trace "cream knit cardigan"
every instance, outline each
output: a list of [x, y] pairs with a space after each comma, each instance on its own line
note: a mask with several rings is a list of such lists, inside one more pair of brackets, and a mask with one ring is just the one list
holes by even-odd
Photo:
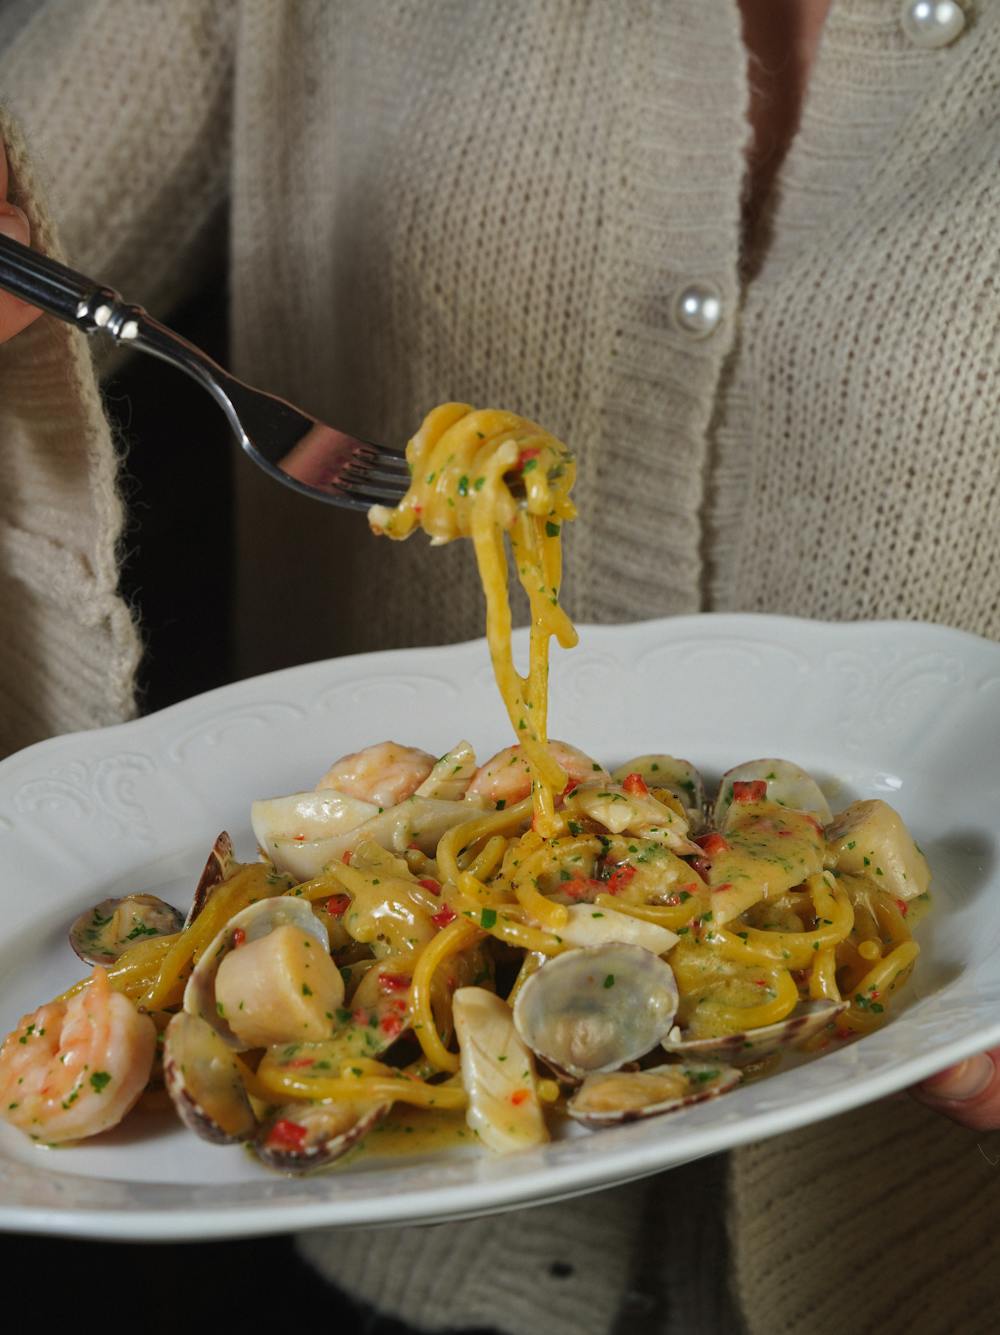
[[[0, 97], [25, 130], [69, 259], [164, 313], [199, 281], [218, 212], [229, 202], [235, 370], [365, 434], [401, 441], [426, 407], [447, 397], [509, 406], [544, 421], [577, 450], [581, 513], [566, 563], [569, 608], [582, 620], [619, 620], [709, 608], [763, 610], [829, 618], [914, 617], [1000, 634], [1000, 487], [995, 420], [1000, 374], [1000, 2], [962, 0], [970, 22], [952, 47], [922, 50], [903, 35], [898, 0], [833, 0], [799, 133], [781, 175], [767, 243], [748, 282], [738, 264], [747, 74], [734, 0], [37, 0], [9, 0], [0, 9]], [[474, 1322], [517, 1334], [731, 1330], [730, 1294], [751, 1332], [994, 1330], [1000, 1186], [975, 1137], [900, 1099], [610, 1193], [493, 1220], [374, 1234], [310, 1234], [301, 1245], [322, 1270], [381, 1307], [434, 1329]], [[138, 640], [115, 593], [116, 461], [81, 339], [46, 321], [0, 350], [0, 682], [4, 747], [126, 716]], [[239, 645], [244, 673], [348, 650], [466, 637], [480, 632], [481, 604], [466, 553], [370, 543], [360, 520], [331, 515], [238, 469]], [[713, 336], [695, 342], [671, 320], [672, 299], [692, 281], [718, 288], [725, 316]], [[30, 212], [40, 246], [56, 247], [19, 139], [5, 119], [17, 201]], [[448, 597], [431, 605], [410, 594], [425, 564], [449, 584]], [[712, 1185], [726, 1168], [729, 1243], [711, 1208]], [[253, 540], [262, 527], [295, 535], [285, 552]], [[500, 1275], [514, 1291], [498, 1305]]]

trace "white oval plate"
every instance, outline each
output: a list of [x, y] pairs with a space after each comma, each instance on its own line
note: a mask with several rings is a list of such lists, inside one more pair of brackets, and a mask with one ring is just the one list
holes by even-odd
[[[825, 624], [770, 617], [718, 615], [582, 630], [580, 649], [555, 656], [551, 731], [611, 764], [657, 749], [689, 758], [712, 778], [741, 760], [771, 755], [794, 759], [821, 779], [835, 809], [860, 796], [882, 796], [900, 810], [933, 866], [935, 908], [917, 932], [923, 951], [903, 1006], [884, 1030], [698, 1107], [595, 1134], [577, 1132], [539, 1151], [499, 1160], [473, 1146], [408, 1158], [368, 1157], [329, 1174], [297, 1181], [271, 1174], [239, 1148], [217, 1148], [195, 1138], [170, 1116], [137, 1115], [118, 1130], [80, 1147], [47, 1151], [0, 1124], [0, 1228], [135, 1240], [238, 1236], [316, 1226], [372, 1225], [458, 1218], [551, 1200], [633, 1179], [708, 1153], [769, 1136], [882, 1097], [1000, 1040], [1000, 885], [996, 841], [1000, 795], [1000, 646], [952, 630], [910, 623]], [[0, 1032], [70, 983], [81, 971], [66, 942], [66, 927], [82, 909], [108, 895], [147, 889], [183, 907], [217, 832], [229, 828], [243, 857], [254, 855], [248, 816], [251, 799], [308, 788], [337, 755], [389, 737], [439, 753], [465, 735], [483, 758], [510, 740], [482, 641], [463, 645], [383, 653], [313, 664], [238, 683], [126, 725], [42, 742], [0, 764], [0, 897], [4, 928], [0, 956]]]

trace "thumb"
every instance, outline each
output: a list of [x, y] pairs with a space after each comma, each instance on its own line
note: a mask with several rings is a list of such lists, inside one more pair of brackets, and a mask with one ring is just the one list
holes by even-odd
[[[0, 291], [0, 343], [5, 342], [33, 321], [40, 312], [6, 292]], [[7, 202], [0, 202], [0, 234], [25, 245], [30, 244], [30, 227], [26, 215], [16, 206]]]
[[918, 1100], [962, 1125], [975, 1130], [1000, 1130], [1000, 1077], [995, 1058], [1000, 1057], [1000, 1049], [989, 1053], [977, 1054], [939, 1073], [917, 1086], [911, 1091]]

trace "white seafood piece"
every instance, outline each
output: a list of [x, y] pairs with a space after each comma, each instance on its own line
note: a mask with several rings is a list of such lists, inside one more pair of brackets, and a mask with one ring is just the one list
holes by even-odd
[[103, 900], [77, 917], [69, 929], [69, 941], [78, 958], [91, 965], [111, 965], [137, 941], [156, 936], [173, 935], [181, 930], [185, 919], [180, 912], [154, 895], [136, 894], [118, 898], [110, 898]]
[[831, 813], [827, 800], [815, 780], [802, 768], [790, 761], [772, 758], [745, 762], [729, 770], [722, 776], [713, 814], [714, 824], [717, 829], [724, 830], [727, 812], [733, 802], [733, 782], [748, 783], [758, 781], [766, 782], [766, 800], [813, 815], [822, 825], [830, 821]]
[[589, 1075], [567, 1104], [567, 1111], [573, 1118], [590, 1127], [597, 1128], [672, 1112], [717, 1096], [734, 1087], [741, 1079], [739, 1071], [721, 1063], [684, 1062], [636, 1071]]
[[687, 1039], [676, 1025], [660, 1045], [671, 1055], [703, 1061], [719, 1060], [740, 1067], [786, 1047], [795, 1049], [820, 1032], [847, 1008], [848, 1003], [829, 1000], [816, 1000], [801, 1003], [785, 1018], [768, 1025], [725, 1036]]
[[850, 874], [866, 877], [893, 897], [908, 900], [926, 892], [930, 883], [930, 868], [898, 813], [881, 799], [855, 802], [833, 820], [826, 833], [834, 855], [836, 868]]
[[336, 761], [316, 785], [317, 790], [330, 789], [372, 803], [378, 807], [390, 807], [411, 796], [433, 771], [436, 762], [435, 757], [422, 750], [386, 740], [366, 747], [360, 751], [343, 756]]
[[436, 763], [431, 772], [415, 791], [414, 796], [451, 801], [458, 801], [464, 797], [477, 767], [476, 754], [470, 743], [463, 740], [443, 755]]
[[664, 926], [612, 909], [581, 903], [568, 906], [566, 923], [559, 928], [559, 936], [573, 947], [598, 946], [616, 942], [639, 946], [655, 955], [663, 955], [677, 944], [679, 937]]
[[214, 889], [228, 878], [234, 867], [234, 851], [231, 837], [228, 832], [224, 831], [216, 838], [194, 892], [192, 903], [183, 924], [185, 928], [191, 925], [203, 909]]
[[[332, 862], [340, 861], [362, 843], [370, 840], [388, 851], [402, 854], [414, 843], [426, 855], [433, 855], [442, 836], [455, 825], [475, 817], [468, 801], [450, 801], [413, 796], [375, 816], [345, 833], [313, 844], [303, 843], [295, 855], [300, 868], [307, 864], [312, 868], [307, 875], [316, 875]], [[289, 850], [283, 845], [282, 855], [287, 867]]]
[[232, 1051], [215, 1029], [198, 1016], [183, 1011], [173, 1016], [164, 1034], [163, 1067], [165, 1086], [181, 1120], [201, 1138], [217, 1144], [228, 1144], [248, 1140], [255, 1134], [257, 1124]]
[[[316, 956], [323, 955], [329, 960], [329, 939], [327, 930], [307, 901], [284, 895], [261, 900], [234, 915], [206, 948], [186, 985], [183, 1003], [185, 1012], [202, 1017], [231, 1048], [240, 1051], [256, 1045], [240, 1037], [230, 1017], [246, 1032], [252, 1020], [274, 1032], [281, 1026], [291, 1031], [272, 1042], [300, 1041], [314, 1036], [303, 1026], [316, 1018], [317, 1003], [327, 1001], [326, 995], [306, 984], [304, 979], [285, 967], [303, 955], [286, 950], [287, 934], [282, 934], [267, 973], [273, 988], [257, 988], [244, 978], [244, 989], [235, 989], [229, 1003], [233, 1015], [217, 997], [217, 979], [224, 960], [238, 948], [245, 951], [285, 926], [295, 928], [298, 938], [307, 937], [316, 942]], [[344, 994], [342, 977], [339, 996], [317, 1014], [334, 1011]], [[255, 960], [263, 968], [266, 963], [266, 954], [258, 953]], [[327, 1037], [331, 1028], [327, 1022], [318, 1037]], [[313, 995], [303, 994], [303, 986], [309, 986]], [[236, 997], [237, 990], [245, 990], [247, 995]], [[239, 1000], [245, 1001], [242, 1013], [239, 1009]]]
[[678, 991], [671, 967], [652, 952], [631, 944], [613, 943], [571, 950], [551, 959], [522, 985], [513, 1009], [515, 1028], [528, 1047], [558, 1070], [580, 1078], [592, 1072], [612, 1071], [650, 1051], [669, 1031], [678, 1005]]
[[286, 871], [302, 880], [316, 876], [332, 858], [325, 850], [332, 841], [368, 821], [380, 812], [377, 805], [337, 791], [328, 789], [256, 801], [251, 805], [251, 824], [259, 846], [279, 871]]
[[345, 1154], [362, 1140], [374, 1126], [386, 1116], [392, 1103], [350, 1102], [331, 1102], [317, 1103], [295, 1102], [282, 1107], [260, 1130], [254, 1148], [257, 1155], [268, 1166], [285, 1172], [301, 1174], [325, 1167]]
[[563, 810], [567, 817], [584, 816], [597, 823], [613, 834], [629, 833], [665, 846], [675, 852], [697, 854], [700, 848], [687, 838], [688, 824], [686, 819], [648, 793], [632, 793], [625, 791], [621, 784], [608, 780], [597, 779], [582, 783], [567, 796]]
[[638, 773], [649, 786], [664, 788], [680, 802], [688, 816], [691, 832], [697, 833], [705, 826], [706, 801], [704, 783], [700, 773], [689, 761], [664, 754], [649, 754], [633, 758], [615, 769], [611, 777], [616, 783], [622, 783], [629, 774]]
[[468, 1097], [467, 1122], [486, 1146], [497, 1153], [507, 1153], [544, 1143], [549, 1139], [536, 1088], [536, 1076], [533, 1056], [516, 1032], [510, 1007], [494, 993], [480, 987], [463, 987], [454, 992], [453, 1003], [454, 1024], [460, 1047], [462, 1081]]

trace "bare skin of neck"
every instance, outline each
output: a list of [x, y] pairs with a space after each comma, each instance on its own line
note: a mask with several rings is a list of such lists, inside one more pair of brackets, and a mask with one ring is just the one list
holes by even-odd
[[824, 25], [833, 0], [739, 0], [749, 64], [751, 144], [748, 153], [748, 177], [744, 203], [745, 250], [752, 255], [761, 243], [760, 224], [778, 172], [798, 128], [804, 97]]

